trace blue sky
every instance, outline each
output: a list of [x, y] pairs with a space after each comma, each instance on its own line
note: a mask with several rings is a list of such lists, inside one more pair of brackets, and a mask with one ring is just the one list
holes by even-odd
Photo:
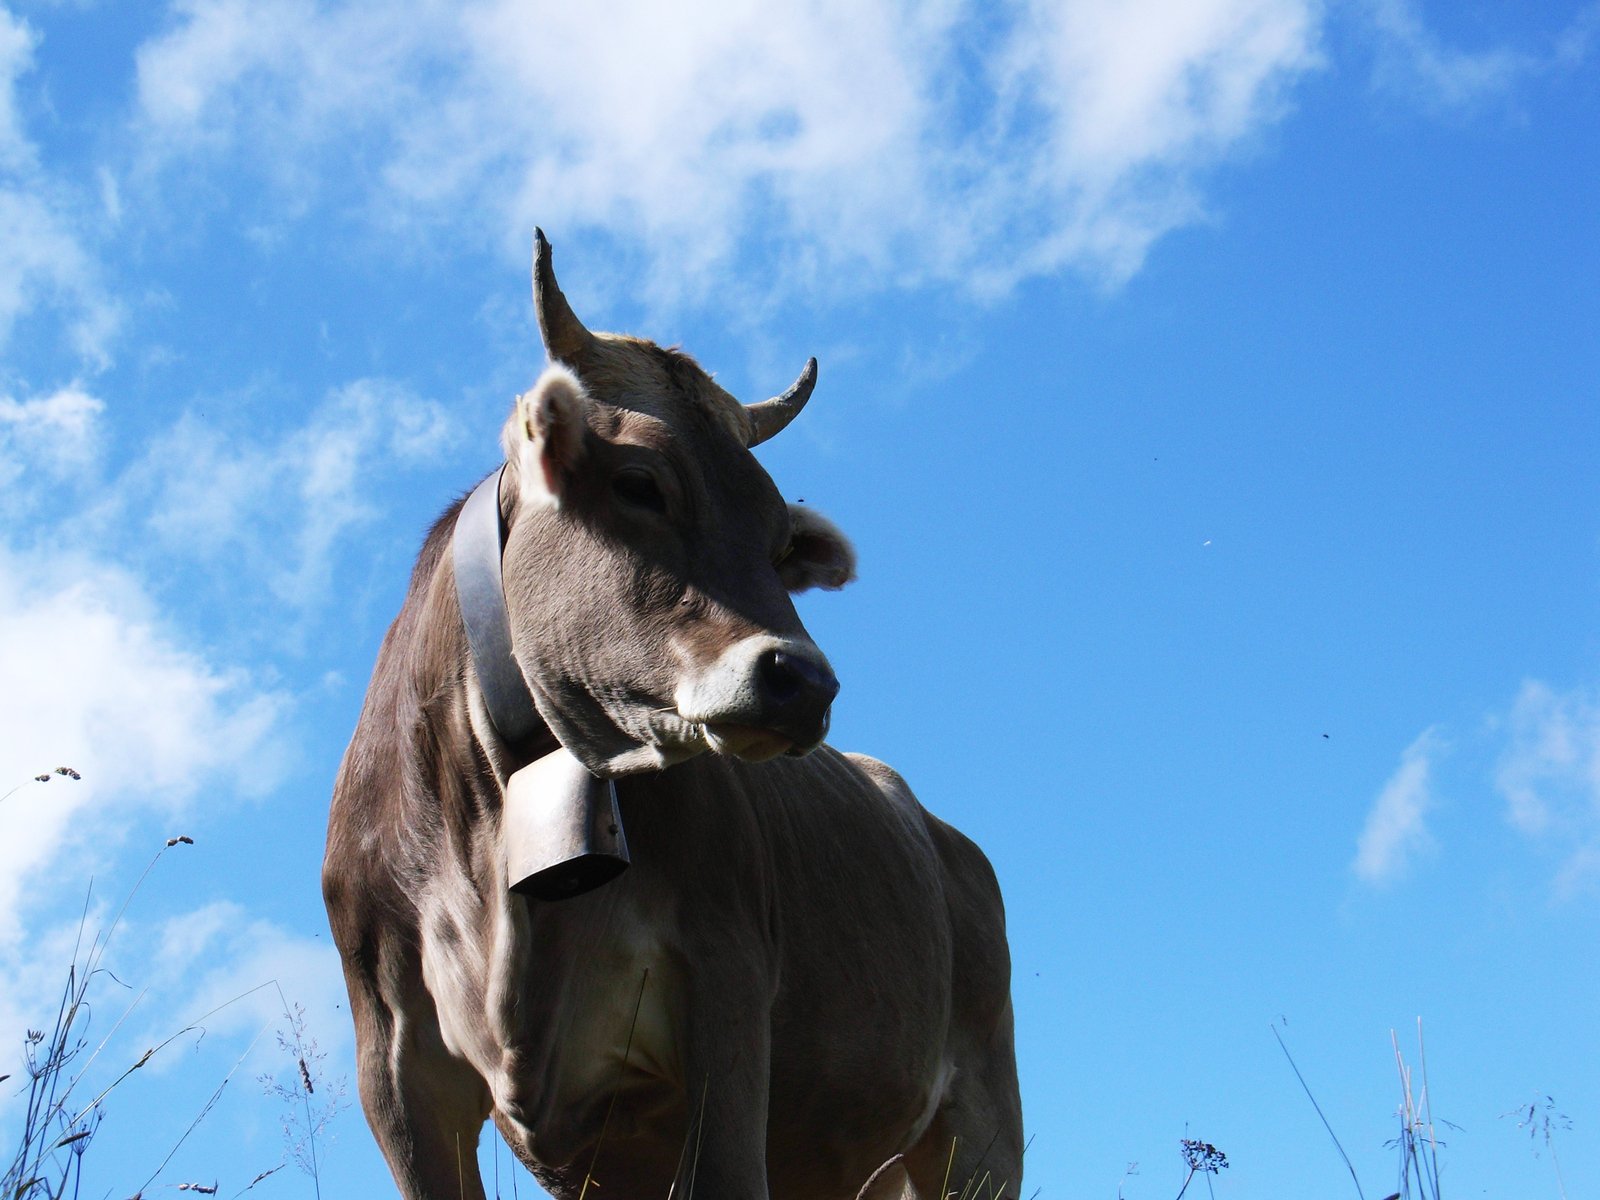
[[[1277, 1021], [1374, 1200], [1392, 1190], [1398, 1088], [1389, 1031], [1412, 1060], [1422, 1017], [1449, 1195], [1557, 1196], [1550, 1154], [1501, 1114], [1548, 1092], [1573, 1124], [1555, 1140], [1569, 1195], [1600, 1189], [1600, 594], [1600, 7], [1287, 0], [697, 5], [666, 19], [647, 4], [9, 1], [0, 24], [0, 792], [62, 762], [85, 777], [24, 787], [0, 803], [0, 1051], [46, 1020], [91, 877], [91, 928], [103, 927], [156, 848], [180, 832], [117, 929], [92, 1027], [109, 1071], [219, 1003], [271, 979], [305, 1008], [332, 1077], [350, 1074], [350, 1038], [316, 884], [329, 786], [420, 536], [437, 511], [494, 464], [500, 420], [542, 363], [528, 305], [527, 250], [535, 221], [551, 235], [563, 284], [586, 323], [683, 345], [747, 400], [775, 392], [815, 353], [822, 378], [805, 416], [760, 453], [785, 493], [826, 510], [857, 541], [861, 581], [801, 607], [843, 680], [831, 740], [887, 759], [994, 859], [1008, 900], [1031, 1193], [1160, 1199], [1182, 1182], [1179, 1137], [1204, 1137], [1230, 1154], [1218, 1196], [1349, 1196], [1355, 1190], [1268, 1030]], [[272, 987], [225, 1007], [115, 1092], [89, 1163], [100, 1192], [140, 1187], [226, 1077], [228, 1089], [145, 1194], [194, 1180], [236, 1191], [282, 1157], [278, 1107], [255, 1077], [280, 1068]], [[354, 1108], [322, 1161], [329, 1194], [386, 1194], [387, 1174]], [[292, 1167], [255, 1190], [310, 1194]], [[18, 1102], [0, 1083], [0, 1129], [14, 1129]]]

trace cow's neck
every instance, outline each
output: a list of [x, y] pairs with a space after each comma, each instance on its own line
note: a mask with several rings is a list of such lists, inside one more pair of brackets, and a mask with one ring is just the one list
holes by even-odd
[[[579, 685], [526, 678], [513, 653], [510, 617], [505, 595], [502, 562], [506, 528], [499, 492], [505, 471], [504, 466], [479, 484], [460, 508], [450, 536], [455, 598], [469, 654], [492, 735], [520, 766], [563, 746], [597, 775], [608, 776], [661, 767], [660, 754], [625, 731], [599, 701]], [[504, 755], [489, 755], [498, 764]]]
[[560, 743], [541, 716], [513, 654], [509, 614], [505, 599], [502, 570], [505, 530], [500, 501], [500, 486], [504, 471], [503, 465], [480, 483], [468, 497], [458, 515], [451, 538], [456, 595], [466, 633], [473, 666], [489, 720], [501, 741], [516, 757], [529, 761], [555, 749]]

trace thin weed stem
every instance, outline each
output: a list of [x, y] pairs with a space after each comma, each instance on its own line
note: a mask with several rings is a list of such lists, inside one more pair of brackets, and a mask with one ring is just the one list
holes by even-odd
[[645, 967], [627, 1035], [624, 1055], [596, 1144], [580, 1191], [579, 1200], [586, 1200], [586, 1195], [593, 1178], [593, 1171], [606, 1135], [628, 1067], [632, 1043], [643, 998], [649, 975], [649, 968]]
[[50, 782], [53, 776], [63, 776], [76, 781], [81, 779], [81, 775], [71, 767], [59, 767], [52, 771], [42, 772], [18, 783], [4, 793], [0, 795], [0, 803], [3, 803], [13, 795], [22, 790], [35, 784], [41, 784]]
[[1305, 1080], [1282, 1038], [1274, 1025], [1269, 1025], [1271, 1030], [1296, 1077], [1343, 1160], [1361, 1200], [1365, 1200], [1364, 1193], [1352, 1163]]
[[1555, 1133], [1559, 1130], [1570, 1130], [1572, 1126], [1571, 1119], [1564, 1113], [1557, 1110], [1553, 1096], [1540, 1093], [1527, 1105], [1525, 1113], [1522, 1106], [1501, 1114], [1502, 1118], [1521, 1115], [1516, 1128], [1527, 1130], [1531, 1141], [1535, 1144], [1534, 1157], [1538, 1157], [1537, 1141], [1542, 1133], [1544, 1143], [1550, 1154], [1561, 1200], [1568, 1200], [1556, 1145]]
[[[267, 1094], [276, 1097], [284, 1106], [281, 1124], [285, 1147], [285, 1164], [291, 1161], [312, 1179], [314, 1192], [320, 1200], [320, 1136], [344, 1106], [344, 1079], [330, 1081], [322, 1075], [320, 1068], [325, 1055], [321, 1052], [315, 1039], [308, 1035], [304, 1008], [297, 1003], [291, 1005], [277, 980], [271, 983], [277, 993], [284, 1024], [278, 1029], [276, 1037], [279, 1049], [289, 1060], [288, 1083], [271, 1070], [257, 1077]], [[320, 1086], [322, 1097], [312, 1099]]]
[[[234, 1075], [250, 1054], [269, 1026], [263, 1025], [230, 1069], [183, 1133], [156, 1169], [138, 1190], [140, 1194], [151, 1186], [189, 1137], [215, 1106]], [[261, 985], [241, 995], [236, 1000], [268, 985]], [[146, 1054], [140, 1065], [150, 1057], [151, 1051]], [[219, 1011], [224, 1005], [211, 1011]], [[173, 1039], [169, 1038], [165, 1045]]]
[[1425, 1064], [1423, 1069], [1422, 1090], [1419, 1098], [1413, 1087], [1413, 1074], [1400, 1052], [1396, 1033], [1391, 1029], [1391, 1041], [1401, 1085], [1401, 1131], [1396, 1143], [1400, 1152], [1400, 1196], [1410, 1196], [1412, 1177], [1416, 1180], [1417, 1193], [1426, 1199], [1440, 1200], [1441, 1193], [1439, 1177], [1436, 1141]]
[[1423, 1074], [1423, 1104], [1428, 1133], [1432, 1174], [1435, 1181], [1435, 1192], [1439, 1177], [1438, 1154], [1438, 1145], [1435, 1133], [1435, 1126], [1431, 1106], [1431, 1087], [1429, 1083], [1422, 1020], [1419, 1014], [1417, 1018], [1417, 1029], [1419, 1060]]
[[875, 1169], [858, 1191], [856, 1200], [867, 1200], [873, 1188], [884, 1175], [893, 1167], [903, 1163], [904, 1159], [903, 1154], [895, 1154], [888, 1159]]
[[695, 1125], [694, 1151], [689, 1165], [688, 1182], [685, 1200], [693, 1200], [704, 1129], [704, 1119], [709, 1087], [709, 1074], [703, 1080], [702, 1097]]
[[947, 1161], [947, 1165], [943, 1183], [941, 1187], [939, 1200], [948, 1200], [950, 1193], [948, 1187], [957, 1146], [958, 1138], [953, 1136], [951, 1140], [950, 1152]]
[[[960, 1200], [975, 1200], [978, 1177], [977, 1171], [983, 1164], [992, 1150], [1001, 1132], [1001, 1127], [997, 1125], [996, 1129], [985, 1149], [973, 1166], [972, 1173], [962, 1191]], [[985, 1171], [982, 1180], [987, 1181], [990, 1172]]]
[[[68, 1103], [106, 1047], [143, 995], [138, 996], [84, 1061], [77, 1061], [89, 1044], [82, 1033], [90, 1012], [89, 991], [98, 975], [111, 973], [101, 963], [127, 909], [167, 849], [181, 843], [192, 844], [192, 838], [170, 838], [155, 854], [123, 899], [110, 925], [84, 944], [93, 896], [93, 880], [86, 889], [65, 980], [50, 1033], [30, 1029], [24, 1043], [29, 1080], [20, 1144], [0, 1180], [0, 1192], [9, 1200], [19, 1200], [41, 1188], [52, 1198], [65, 1197], [69, 1186], [75, 1196], [82, 1182], [82, 1157], [101, 1119], [100, 1103], [120, 1082], [150, 1059], [151, 1049], [76, 1115], [69, 1116]], [[72, 768], [58, 768], [55, 773], [75, 779], [81, 778]], [[48, 782], [49, 774], [34, 777]]]
[[[203, 1022], [253, 994], [277, 983], [273, 980], [245, 990], [202, 1014], [177, 1031], [147, 1050], [130, 1066], [92, 1100], [74, 1119], [74, 1125], [97, 1109], [109, 1094], [134, 1072], [140, 1069], [169, 1045], [188, 1034], [197, 1031], [204, 1035]], [[259, 1032], [252, 1041], [251, 1046], [259, 1039]]]

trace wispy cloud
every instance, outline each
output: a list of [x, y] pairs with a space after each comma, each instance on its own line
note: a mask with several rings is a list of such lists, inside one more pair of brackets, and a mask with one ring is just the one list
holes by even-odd
[[99, 450], [99, 419], [106, 405], [75, 383], [45, 395], [18, 399], [0, 394], [0, 487], [7, 488], [8, 501], [16, 494], [12, 487], [25, 474], [32, 472], [54, 479], [85, 470], [96, 458]]
[[358, 2], [330, 8], [249, 0], [186, 0], [173, 27], [139, 51], [139, 91], [145, 146], [155, 162], [204, 159], [257, 169], [296, 204], [311, 204], [329, 176], [316, 168], [328, 153], [358, 160], [377, 185], [365, 198], [381, 221], [418, 233], [447, 222], [484, 241], [523, 244], [530, 223], [600, 233], [634, 254], [659, 255], [658, 287], [704, 291], [718, 269], [751, 248], [793, 279], [855, 287], [955, 278], [984, 291], [1064, 268], [1116, 280], [1136, 269], [1154, 238], [1198, 213], [1203, 174], [1285, 111], [1288, 85], [1316, 65], [1321, 7], [1311, 0], [1148, 0], [1135, 4], [829, 2], [762, 5], [743, 0], [668, 9], [640, 0], [598, 7], [487, 0], [459, 5]]
[[[595, 6], [501, 0], [291, 3], [274, 0], [174, 0], [163, 29], [136, 49], [136, 106], [123, 145], [133, 166], [72, 185], [41, 168], [18, 98], [39, 42], [24, 22], [0, 8], [0, 346], [20, 319], [43, 308], [64, 314], [69, 342], [88, 364], [105, 363], [121, 317], [103, 282], [96, 222], [123, 213], [159, 223], [180, 180], [193, 219], [205, 177], [261, 183], [258, 201], [229, 207], [261, 239], [280, 238], [311, 212], [357, 214], [358, 233], [414, 253], [457, 239], [523, 254], [531, 224], [602, 240], [656, 304], [695, 300], [738, 311], [794, 286], [818, 295], [940, 282], [992, 297], [1028, 278], [1070, 271], [1113, 285], [1135, 273], [1164, 233], [1208, 217], [1207, 184], [1217, 166], [1249, 150], [1292, 109], [1296, 84], [1321, 66], [1325, 5], [1318, 0], [1003, 0], [999, 1], [802, 0], [778, 6], [733, 0], [664, 9], [645, 0]], [[1600, 9], [1587, 8], [1547, 50], [1451, 48], [1430, 30], [1411, 0], [1367, 0], [1366, 33], [1378, 43], [1378, 82], [1449, 109], [1507, 90], [1534, 68], [1584, 59]]]
[[99, 282], [99, 264], [86, 247], [71, 190], [42, 168], [37, 147], [28, 136], [19, 99], [20, 82], [31, 69], [38, 39], [25, 23], [0, 6], [0, 350], [6, 347], [18, 322], [40, 307], [56, 310], [64, 317], [68, 345], [88, 364], [98, 366], [107, 362], [108, 346], [118, 324], [118, 313]]
[[261, 578], [279, 600], [300, 608], [324, 600], [340, 547], [353, 531], [378, 519], [381, 511], [370, 497], [393, 473], [437, 461], [460, 443], [460, 427], [441, 405], [386, 380], [357, 380], [330, 393], [305, 424], [267, 437], [240, 434], [187, 416], [153, 440], [145, 456], [114, 489], [116, 512], [140, 513], [157, 544], [173, 555], [225, 556]]
[[85, 776], [80, 783], [57, 777], [48, 784], [29, 784], [0, 805], [0, 942], [18, 936], [24, 907], [60, 898], [40, 883], [45, 869], [72, 853], [83, 869], [68, 874], [76, 887], [102, 856], [115, 851], [138, 815], [154, 811], [172, 817], [203, 792], [218, 788], [249, 792], [272, 786], [283, 759], [273, 738], [287, 699], [255, 685], [244, 673], [212, 664], [163, 623], [136, 580], [109, 562], [71, 555], [25, 562], [0, 546], [0, 660], [6, 664], [6, 685], [0, 689], [0, 762], [20, 777], [4, 781], [7, 788], [41, 769], [70, 764]]
[[1506, 816], [1513, 828], [1536, 841], [1563, 847], [1563, 858], [1554, 884], [1558, 895], [1568, 897], [1600, 883], [1600, 694], [1579, 687], [1562, 693], [1539, 681], [1525, 681], [1506, 719], [1508, 743], [1497, 765], [1496, 784], [1506, 803]]
[[1581, 64], [1590, 52], [1592, 39], [1600, 20], [1600, 5], [1592, 4], [1576, 12], [1570, 22], [1546, 45], [1532, 47], [1495, 45], [1472, 49], [1447, 44], [1424, 20], [1416, 0], [1366, 0], [1365, 9], [1376, 37], [1375, 86], [1387, 92], [1405, 97], [1429, 109], [1444, 111], [1469, 109], [1509, 97], [1533, 75], [1540, 72], [1570, 70]]
[[[93, 1057], [80, 1053], [70, 1065], [89, 1072], [79, 1091], [83, 1105], [152, 1047], [159, 1051], [118, 1090], [112, 1111], [126, 1114], [161, 1076], [193, 1074], [195, 1053], [204, 1045], [226, 1062], [253, 1040], [254, 1052], [245, 1066], [247, 1073], [283, 1066], [271, 1031], [285, 1026], [284, 1005], [300, 1004], [322, 1049], [346, 1061], [351, 1024], [338, 1009], [345, 997], [337, 953], [326, 939], [298, 934], [233, 902], [220, 900], [172, 913], [170, 900], [186, 875], [185, 854], [168, 853], [114, 925], [134, 879], [123, 880], [118, 891], [96, 893], [80, 923], [77, 917], [32, 927], [25, 941], [0, 945], [0, 1030], [48, 1029], [74, 956], [81, 971], [97, 943], [105, 948], [88, 982], [88, 1002], [76, 1026], [99, 1046]], [[162, 1125], [186, 1120], [188, 1112], [151, 1112], [143, 1123], [147, 1136], [170, 1136]], [[25, 1101], [25, 1092], [0, 1088], [0, 1119]], [[169, 912], [165, 917], [148, 918], [151, 908]]]
[[1411, 0], [1370, 0], [1370, 14], [1379, 37], [1375, 81], [1382, 88], [1419, 98], [1430, 106], [1456, 109], [1506, 92], [1535, 65], [1531, 55], [1504, 48], [1492, 48], [1475, 52], [1447, 46], [1426, 27]]
[[[254, 1033], [265, 1026], [281, 1025], [285, 999], [305, 1006], [316, 1029], [329, 1031], [323, 1038], [324, 1050], [337, 1048], [350, 1024], [336, 1009], [346, 996], [337, 953], [328, 940], [299, 935], [256, 915], [236, 902], [220, 900], [165, 918], [141, 947], [141, 982], [179, 1001], [162, 1007], [167, 1011], [191, 1018], [221, 1008], [204, 1022], [209, 1033]], [[158, 1038], [164, 1031], [153, 1025], [150, 1034]]]
[[[1600, 889], [1600, 691], [1582, 687], [1559, 690], [1542, 681], [1526, 680], [1506, 712], [1491, 715], [1478, 748], [1494, 757], [1492, 784], [1504, 802], [1504, 819], [1528, 847], [1553, 856], [1555, 865], [1550, 879], [1551, 893], [1560, 901]], [[1361, 881], [1380, 886], [1402, 877], [1417, 855], [1433, 847], [1427, 820], [1435, 807], [1433, 771], [1446, 746], [1437, 729], [1429, 729], [1404, 751], [1399, 765], [1376, 798], [1361, 833], [1352, 869]]]
[[[1015, 127], [1034, 131], [1025, 175], [997, 201], [1037, 222], [1036, 197], [1046, 201], [1059, 219], [1039, 226], [1037, 238], [1022, 247], [1026, 274], [1095, 262], [1116, 279], [1133, 273], [1156, 237], [1201, 215], [1205, 207], [1196, 190], [1201, 174], [1288, 111], [1288, 87], [1319, 65], [1320, 7], [1297, 0], [1227, 0], [1198, 4], [1175, 0], [1153, 0], [1140, 4], [1061, 4], [1032, 0], [1002, 56], [1001, 95], [1011, 114], [1038, 116]], [[995, 147], [1000, 162], [1010, 157], [1010, 147]]]
[[18, 322], [40, 308], [57, 310], [65, 318], [66, 344], [89, 365], [100, 366], [107, 362], [110, 342], [118, 323], [117, 311], [98, 284], [98, 263], [83, 243], [68, 204], [62, 201], [57, 185], [32, 171], [14, 175], [0, 170], [0, 349], [8, 344]]
[[1402, 877], [1416, 856], [1433, 845], [1425, 821], [1434, 804], [1430, 779], [1433, 762], [1445, 747], [1436, 730], [1430, 729], [1422, 733], [1401, 755], [1400, 764], [1376, 797], [1360, 835], [1352, 868], [1358, 879], [1369, 885], [1385, 886]]
[[[237, 439], [188, 416], [152, 439], [143, 457], [118, 475], [105, 473], [100, 447], [103, 428], [114, 423], [115, 407], [79, 387], [0, 402], [0, 509], [11, 524], [0, 544], [0, 653], [7, 684], [0, 692], [0, 762], [14, 777], [0, 780], [0, 792], [40, 770], [67, 763], [83, 772], [83, 783], [30, 784], [0, 806], [0, 942], [17, 934], [25, 902], [60, 899], [36, 884], [73, 855], [89, 855], [69, 877], [75, 885], [144, 818], [174, 816], [199, 794], [267, 791], [290, 769], [283, 730], [292, 699], [268, 682], [277, 667], [259, 659], [251, 672], [219, 659], [183, 627], [177, 613], [203, 614], [212, 638], [227, 632], [220, 615], [243, 596], [251, 629], [263, 622], [292, 641], [296, 624], [328, 597], [335, 567], [353, 534], [379, 520], [383, 508], [371, 498], [397, 475], [435, 463], [460, 441], [457, 426], [442, 406], [382, 381], [362, 380], [334, 390], [304, 424], [262, 434], [248, 422]], [[176, 575], [191, 580], [180, 597], [159, 590]]]
[[33, 162], [34, 149], [25, 134], [18, 108], [16, 92], [18, 78], [30, 68], [36, 40], [31, 30], [5, 9], [0, 9], [0, 169], [14, 169]]

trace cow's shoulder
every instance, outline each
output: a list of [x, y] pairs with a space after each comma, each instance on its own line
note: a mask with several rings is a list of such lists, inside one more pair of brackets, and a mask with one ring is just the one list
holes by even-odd
[[987, 856], [970, 838], [923, 807], [898, 771], [871, 756], [852, 753], [844, 756], [875, 784], [892, 806], [913, 806], [938, 859], [945, 902], [949, 917], [958, 979], [956, 1002], [984, 1024], [996, 1019], [1009, 997], [1010, 958], [1005, 935], [1004, 907], [996, 874]]
[[987, 858], [974, 842], [927, 810], [919, 801], [902, 775], [888, 764], [865, 754], [847, 752], [842, 756], [876, 786], [882, 798], [895, 808], [914, 813], [926, 830], [945, 867], [998, 901], [999, 893], [993, 870]]
[[857, 752], [844, 752], [843, 757], [851, 763], [876, 784], [886, 796], [898, 802], [906, 800], [914, 801], [914, 797], [908, 785], [899, 772], [879, 759]]

